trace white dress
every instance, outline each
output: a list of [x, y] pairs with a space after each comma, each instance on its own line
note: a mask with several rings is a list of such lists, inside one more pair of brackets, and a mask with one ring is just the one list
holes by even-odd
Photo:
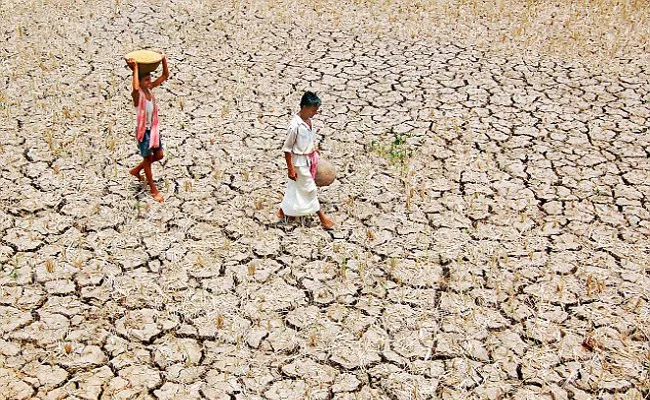
[[292, 162], [297, 174], [296, 181], [289, 179], [286, 188], [283, 200], [280, 206], [286, 216], [303, 216], [313, 214], [320, 210], [320, 206], [317, 195], [317, 187], [311, 174], [310, 169], [311, 164], [309, 154], [313, 152], [315, 148], [315, 130], [310, 128], [305, 121], [296, 114], [289, 125], [287, 132], [287, 137], [283, 146], [283, 152], [290, 152], [292, 155]]
[[145, 129], [151, 129], [153, 116], [154, 104], [152, 100], [146, 100], [145, 103]]

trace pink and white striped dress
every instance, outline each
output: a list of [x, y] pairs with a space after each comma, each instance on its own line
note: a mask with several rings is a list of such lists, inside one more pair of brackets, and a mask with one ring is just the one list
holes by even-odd
[[[138, 142], [142, 142], [144, 140], [147, 122], [146, 119], [146, 98], [144, 92], [140, 90], [139, 100], [137, 108], [136, 121], [136, 138]], [[148, 149], [161, 147], [160, 146], [159, 125], [157, 104], [152, 91], [151, 94], [151, 100], [153, 103], [153, 113], [150, 130], [150, 137], [148, 145]]]

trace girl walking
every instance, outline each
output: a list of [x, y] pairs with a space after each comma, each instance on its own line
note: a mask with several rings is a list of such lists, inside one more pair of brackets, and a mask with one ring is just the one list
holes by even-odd
[[137, 107], [136, 130], [136, 138], [138, 142], [138, 148], [143, 160], [139, 165], [130, 170], [130, 174], [143, 181], [140, 171], [144, 170], [146, 180], [150, 188], [150, 192], [152, 196], [156, 201], [161, 202], [165, 200], [155, 185], [152, 173], [152, 163], [163, 159], [164, 155], [163, 148], [159, 132], [158, 110], [156, 100], [153, 94], [152, 89], [158, 86], [170, 77], [166, 58], [163, 54], [162, 60], [163, 68], [163, 74], [152, 82], [150, 74], [139, 74], [137, 62], [133, 59], [127, 60], [128, 65], [132, 68], [133, 72], [132, 84], [133, 89], [131, 94], [134, 106]]

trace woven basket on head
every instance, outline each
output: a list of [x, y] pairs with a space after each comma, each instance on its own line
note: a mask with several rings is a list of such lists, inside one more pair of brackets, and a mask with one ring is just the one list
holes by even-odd
[[140, 75], [143, 75], [151, 73], [156, 70], [162, 60], [162, 55], [157, 52], [149, 50], [137, 50], [124, 55], [125, 60], [132, 58], [135, 60], [138, 65], [138, 71]]
[[329, 186], [336, 178], [336, 172], [334, 166], [330, 162], [323, 158], [321, 158], [318, 162], [316, 173], [315, 182], [317, 186]]

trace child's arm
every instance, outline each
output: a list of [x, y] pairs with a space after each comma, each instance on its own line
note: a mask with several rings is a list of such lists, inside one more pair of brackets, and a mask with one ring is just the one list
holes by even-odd
[[288, 171], [288, 175], [289, 179], [294, 180], [296, 180], [297, 176], [297, 174], [294, 167], [292, 163], [292, 153], [288, 152], [284, 153]]
[[293, 147], [297, 140], [297, 136], [298, 132], [296, 127], [289, 127], [287, 131], [287, 136], [283, 145], [282, 151], [283, 151], [287, 167], [289, 179], [296, 180], [297, 174], [293, 165], [292, 161], [292, 157]]
[[163, 70], [163, 74], [155, 80], [152, 84], [152, 88], [158, 86], [168, 79], [170, 75], [169, 73], [167, 61], [165, 54], [162, 58]]
[[127, 60], [127, 64], [131, 67], [133, 71], [132, 84], [133, 89], [131, 94], [134, 102], [134, 106], [138, 107], [139, 97], [139, 91], [140, 89], [139, 84], [138, 69], [138, 65], [136, 61], [132, 59]]

